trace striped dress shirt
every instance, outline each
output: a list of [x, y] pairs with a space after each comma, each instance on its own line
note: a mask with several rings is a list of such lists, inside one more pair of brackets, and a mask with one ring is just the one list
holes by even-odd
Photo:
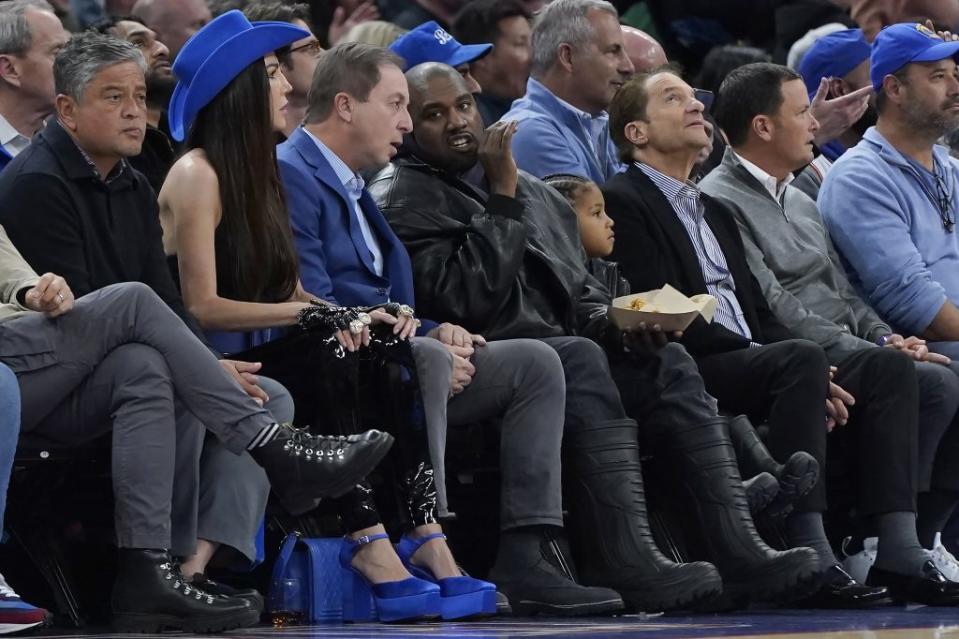
[[635, 162], [636, 166], [650, 178], [667, 199], [690, 238], [703, 274], [708, 293], [714, 296], [718, 302], [714, 320], [726, 328], [751, 340], [752, 335], [735, 292], [735, 284], [720, 246], [713, 232], [704, 220], [705, 208], [700, 199], [701, 191], [693, 182], [681, 182], [643, 163]]

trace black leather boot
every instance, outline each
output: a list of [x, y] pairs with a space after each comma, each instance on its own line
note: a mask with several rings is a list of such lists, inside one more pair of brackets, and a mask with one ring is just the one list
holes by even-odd
[[749, 420], [744, 414], [729, 419], [729, 435], [739, 464], [740, 474], [748, 479], [763, 472], [768, 472], [776, 478], [780, 485], [780, 491], [764, 511], [767, 516], [780, 517], [787, 515], [792, 509], [793, 502], [807, 494], [817, 482], [820, 470], [818, 462], [812, 455], [803, 451], [798, 451], [790, 456], [784, 464], [779, 464], [771, 455]]
[[715, 566], [705, 562], [678, 564], [667, 559], [656, 546], [648, 523], [635, 420], [623, 419], [596, 423], [565, 436], [564, 453], [571, 538], [582, 584], [612, 588], [621, 594], [628, 610], [658, 611], [688, 607], [718, 595], [723, 588]]
[[312, 509], [320, 497], [337, 497], [349, 491], [378, 465], [393, 444], [393, 436], [377, 430], [370, 430], [356, 435], [340, 436], [310, 435], [305, 429], [298, 429], [282, 424], [276, 439], [267, 444], [249, 451], [254, 460], [266, 470], [273, 491], [283, 506], [293, 515], [299, 515]]
[[769, 548], [757, 533], [751, 516], [724, 418], [718, 418], [700, 425], [671, 425], [654, 434], [659, 468], [669, 474], [670, 485], [678, 489], [684, 500], [680, 508], [691, 520], [690, 555], [713, 562], [723, 579], [724, 598], [737, 604], [746, 599], [769, 601], [785, 601], [808, 594], [818, 573], [818, 557], [811, 548], [797, 548], [782, 552]]
[[210, 594], [242, 599], [247, 600], [250, 604], [258, 613], [262, 613], [265, 604], [263, 596], [256, 590], [252, 588], [239, 588], [214, 580], [205, 574], [201, 573], [197, 573], [189, 581], [190, 585]]
[[120, 549], [117, 575], [112, 595], [113, 624], [119, 632], [154, 633], [170, 629], [198, 633], [214, 633], [253, 625], [258, 622], [260, 612], [243, 599], [211, 594], [190, 584], [180, 573], [167, 551], [150, 549]]
[[779, 485], [777, 480], [768, 472], [763, 472], [743, 481], [743, 485], [746, 495], [750, 513], [754, 516], [763, 511], [770, 505], [779, 493]]
[[624, 605], [621, 596], [611, 589], [585, 586], [576, 583], [561, 534], [563, 529], [541, 526], [505, 531], [501, 536], [496, 561], [488, 577], [497, 587], [497, 591], [507, 596], [514, 615], [523, 616], [538, 614], [565, 616], [607, 615], [623, 611]]

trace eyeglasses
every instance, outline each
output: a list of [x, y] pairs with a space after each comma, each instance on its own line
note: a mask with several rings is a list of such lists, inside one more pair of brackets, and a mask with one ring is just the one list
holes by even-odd
[[937, 170], [934, 174], [936, 182], [937, 202], [941, 221], [945, 230], [949, 233], [953, 232], [955, 225], [955, 219], [952, 208], [952, 197], [947, 185], [942, 175]]
[[315, 57], [324, 51], [322, 44], [319, 40], [314, 40], [307, 43], [290, 49], [288, 53], [293, 53], [297, 51], [304, 50]]

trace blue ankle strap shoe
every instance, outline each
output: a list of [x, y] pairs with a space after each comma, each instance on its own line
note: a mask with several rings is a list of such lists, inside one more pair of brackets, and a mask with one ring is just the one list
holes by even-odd
[[473, 578], [467, 575], [437, 579], [429, 569], [414, 565], [411, 561], [412, 557], [422, 545], [431, 540], [446, 537], [443, 533], [436, 533], [415, 539], [404, 535], [397, 546], [397, 553], [405, 566], [415, 577], [435, 583], [439, 586], [441, 594], [441, 611], [443, 620], [450, 620], [483, 615], [491, 615], [496, 613], [497, 607], [496, 587], [492, 583]]
[[351, 565], [351, 561], [356, 552], [365, 545], [380, 539], [388, 539], [388, 535], [382, 533], [362, 537], [356, 540], [345, 538], [339, 554], [339, 562], [344, 569], [343, 608], [343, 621], [371, 621], [370, 602], [372, 598], [379, 621], [384, 622], [404, 621], [441, 616], [441, 588], [435, 583], [414, 577], [396, 581], [373, 584], [358, 570]]

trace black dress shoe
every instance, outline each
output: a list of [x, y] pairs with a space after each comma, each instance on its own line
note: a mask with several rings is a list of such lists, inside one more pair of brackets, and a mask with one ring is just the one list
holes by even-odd
[[199, 573], [194, 575], [190, 583], [194, 588], [198, 588], [210, 594], [219, 595], [247, 600], [254, 609], [261, 613], [264, 608], [264, 598], [257, 590], [250, 588], [236, 588], [220, 582], [215, 581], [203, 573]]
[[799, 603], [804, 608], [826, 608], [853, 609], [873, 606], [888, 602], [889, 598], [887, 588], [880, 586], [869, 586], [858, 583], [838, 564], [829, 568], [823, 573], [819, 590], [810, 597]]
[[959, 584], [946, 579], [930, 559], [923, 564], [920, 575], [914, 576], [908, 576], [881, 569], [874, 566], [870, 569], [867, 579], [867, 584], [887, 587], [890, 595], [895, 601], [920, 603], [932, 606], [952, 606], [959, 605]]
[[139, 549], [120, 549], [117, 575], [112, 595], [113, 624], [119, 632], [156, 633], [165, 630], [181, 630], [194, 633], [213, 633], [254, 625], [259, 621], [260, 614], [246, 600], [211, 594], [188, 583], [165, 550]]
[[251, 456], [266, 472], [273, 491], [285, 509], [293, 515], [300, 515], [314, 508], [318, 497], [340, 497], [351, 489], [374, 469], [388, 452], [393, 442], [393, 436], [377, 430], [370, 430], [360, 434], [347, 436], [311, 435], [304, 429], [297, 429], [284, 424], [273, 441], [250, 451]]

